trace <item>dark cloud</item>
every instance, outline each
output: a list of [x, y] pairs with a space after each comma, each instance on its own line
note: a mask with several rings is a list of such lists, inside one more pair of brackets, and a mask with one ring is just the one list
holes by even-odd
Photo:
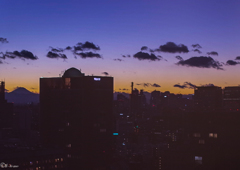
[[151, 87], [149, 86], [156, 87], [161, 87], [161, 86], [155, 83], [154, 84], [148, 83], [139, 83], [135, 85], [140, 85], [146, 87]]
[[203, 87], [212, 87], [216, 85], [210, 83], [209, 84], [201, 85]]
[[234, 59], [236, 60], [240, 60], [240, 56], [238, 56]]
[[161, 45], [158, 50], [157, 48], [155, 51], [162, 52], [177, 53], [177, 52], [179, 53], [183, 53], [181, 52], [186, 53], [188, 53], [189, 52], [188, 47], [182, 44], [177, 45], [173, 42], [168, 42], [164, 45]]
[[184, 59], [180, 56], [176, 56], [176, 57], [178, 60], [182, 60]]
[[126, 57], [130, 58], [132, 56], [130, 55], [122, 55], [122, 57], [126, 58]]
[[120, 62], [124, 60], [120, 59], [114, 59], [114, 61], [120, 61]]
[[50, 46], [52, 52], [63, 52], [64, 50], [65, 49], [59, 48], [54, 48]]
[[33, 55], [33, 53], [26, 50], [22, 50], [21, 52], [16, 51], [12, 52], [6, 52], [3, 56], [4, 60], [6, 58], [16, 59], [14, 58], [28, 59], [33, 60], [37, 60], [38, 58], [38, 57]]
[[173, 87], [177, 87], [183, 89], [187, 88], [190, 89], [195, 89], [193, 88], [197, 86], [189, 82], [184, 82], [183, 86], [182, 84], [181, 86], [179, 83], [174, 85]]
[[99, 55], [101, 54], [89, 52], [83, 53], [84, 52], [78, 53], [75, 52], [74, 54], [80, 56], [80, 57], [85, 59], [88, 58], [103, 58]]
[[231, 66], [235, 65], [240, 64], [240, 63], [232, 60], [228, 60], [226, 63], [226, 65], [231, 65]]
[[128, 91], [130, 89], [123, 88], [122, 90], [124, 91]]
[[161, 87], [161, 86], [155, 83], [151, 85], [153, 86], [151, 87]]
[[106, 75], [106, 76], [110, 74], [107, 72], [103, 72], [102, 74]]
[[68, 46], [64, 49], [67, 50], [71, 50], [73, 48], [69, 46]]
[[181, 88], [183, 89], [187, 87], [184, 85], [176, 84], [172, 87], [176, 87]]
[[192, 51], [196, 52], [200, 53], [198, 54], [202, 53], [199, 49], [195, 49]]
[[65, 54], [57, 53], [56, 53], [49, 51], [47, 55], [48, 58], [58, 58], [67, 59], [66, 55]]
[[86, 41], [85, 43], [78, 43], [77, 46], [75, 46], [77, 49], [82, 51], [83, 50], [100, 50], [100, 47], [90, 42]]
[[210, 52], [207, 52], [208, 55], [214, 55], [218, 56], [218, 53], [214, 51]]
[[192, 44], [192, 47], [195, 48], [203, 48], [198, 44]]
[[149, 60], [154, 61], [159, 60], [161, 59], [157, 56], [151, 53], [151, 55], [149, 55], [148, 53], [140, 52], [139, 52], [135, 54], [134, 53], [133, 57], [138, 59], [139, 60]]
[[199, 56], [201, 57], [192, 57], [186, 60], [179, 61], [179, 62], [175, 64], [179, 65], [192, 67], [207, 68], [213, 68], [221, 70], [223, 70], [222, 65], [222, 64], [218, 63], [220, 62], [214, 60], [213, 58], [204, 56]]
[[0, 42], [3, 43], [8, 43], [7, 39], [5, 38], [0, 37]]
[[144, 51], [148, 50], [148, 47], [147, 46], [143, 46], [142, 48], [141, 46], [141, 51], [143, 51], [146, 50]]
[[4, 64], [3, 63], [0, 59], [0, 64]]

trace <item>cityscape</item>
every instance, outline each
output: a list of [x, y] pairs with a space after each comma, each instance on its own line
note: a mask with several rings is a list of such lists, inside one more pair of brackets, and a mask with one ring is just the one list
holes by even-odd
[[39, 1], [25, 0], [17, 1], [1, 0], [0, 44], [0, 169], [39, 170], [60, 169], [69, 170], [236, 170], [240, 169], [240, 122], [240, 83], [239, 78], [240, 46], [240, 1], [203, 0], [199, 1], [185, 0], [172, 1], [158, 0], [119, 1], [105, 0], [57, 0]]
[[61, 77], [40, 77], [40, 92], [39, 103], [30, 102], [23, 104], [8, 103], [5, 97], [5, 81], [1, 82], [0, 94], [1, 118], [1, 155], [2, 167], [8, 167], [14, 165], [21, 169], [31, 170], [42, 169], [117, 169], [127, 169], [131, 170], [140, 169], [233, 169], [239, 168], [239, 142], [240, 90], [240, 86], [231, 86], [223, 88], [215, 86], [195, 86], [193, 98], [185, 98], [180, 94], [173, 94], [169, 92], [152, 91], [148, 101], [142, 90], [137, 90], [131, 82], [131, 93], [127, 96], [119, 92], [115, 101], [113, 95], [113, 77], [107, 76], [92, 76], [86, 75], [76, 68], [68, 68]]

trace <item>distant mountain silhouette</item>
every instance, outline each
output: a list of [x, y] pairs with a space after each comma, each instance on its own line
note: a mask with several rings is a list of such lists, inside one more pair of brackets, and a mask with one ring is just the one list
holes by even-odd
[[39, 94], [33, 93], [29, 91], [23, 87], [17, 87], [16, 89], [11, 92], [5, 92], [5, 97], [8, 102], [13, 102], [15, 104], [25, 104], [32, 103], [36, 104], [39, 103]]

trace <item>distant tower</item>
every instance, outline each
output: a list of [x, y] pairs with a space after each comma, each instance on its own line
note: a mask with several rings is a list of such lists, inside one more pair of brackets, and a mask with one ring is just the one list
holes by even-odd
[[4, 102], [5, 100], [5, 82], [3, 81], [1, 81], [0, 88], [0, 102]]

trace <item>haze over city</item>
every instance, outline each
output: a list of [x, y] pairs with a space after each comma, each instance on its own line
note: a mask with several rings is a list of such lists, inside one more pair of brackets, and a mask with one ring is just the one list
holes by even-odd
[[135, 88], [150, 92], [154, 90], [168, 91], [172, 93], [193, 94], [193, 86], [214, 85], [222, 87], [229, 86], [238, 86], [240, 82], [236, 79], [239, 70], [240, 48], [239, 50], [240, 38], [239, 10], [240, 2], [236, 0], [225, 1], [213, 0], [193, 1], [189, 0], [173, 1], [161, 1], [157, 0], [147, 1], [143, 0], [137, 1], [129, 1], [123, 0], [119, 1], [101, 0], [76, 1], [72, 0], [68, 1], [41, 1], [33, 2], [28, 0], [18, 1], [12, 1], [2, 0], [1, 4], [0, 51], [0, 78], [6, 81], [6, 90], [11, 91], [18, 87], [24, 87], [30, 91], [39, 93], [39, 77], [57, 77], [70, 67], [76, 67], [87, 75], [114, 76], [114, 91], [131, 93], [131, 82], [135, 83]]

